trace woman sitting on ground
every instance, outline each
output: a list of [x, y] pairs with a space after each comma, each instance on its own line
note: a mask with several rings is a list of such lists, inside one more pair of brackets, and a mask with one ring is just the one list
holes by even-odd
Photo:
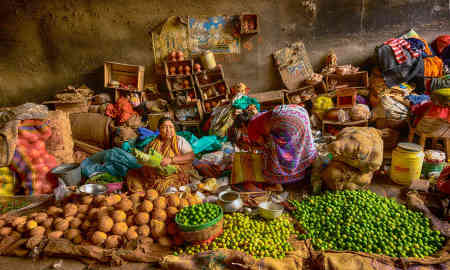
[[148, 144], [144, 150], [147, 154], [151, 148], [163, 156], [163, 160], [161, 162], [161, 166], [174, 165], [177, 169], [177, 173], [167, 176], [162, 175], [158, 169], [146, 166], [136, 170], [131, 171], [127, 177], [128, 187], [132, 192], [144, 191], [147, 189], [154, 188], [160, 193], [165, 192], [167, 188], [171, 186], [178, 187], [189, 183], [189, 179], [192, 168], [192, 163], [195, 158], [191, 145], [187, 140], [180, 136], [176, 135], [175, 127], [173, 122], [170, 118], [164, 117], [159, 120], [158, 127], [160, 134], [152, 142]]

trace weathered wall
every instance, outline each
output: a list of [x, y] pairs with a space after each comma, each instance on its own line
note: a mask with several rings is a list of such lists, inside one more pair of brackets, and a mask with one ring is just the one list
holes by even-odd
[[[448, 0], [242, 0], [219, 1], [215, 0], [135, 0], [131, 1], [121, 0], [2, 0], [0, 6], [0, 106], [16, 105], [28, 101], [40, 102], [53, 96], [55, 92], [70, 84], [86, 83], [93, 89], [101, 89], [103, 82], [103, 60], [109, 60], [146, 65], [146, 81], [155, 80], [152, 74], [153, 58], [149, 31], [171, 15], [197, 15], [238, 14], [244, 11], [259, 13], [261, 21], [261, 34], [243, 39], [243, 49], [239, 58], [221, 58], [227, 78], [232, 82], [243, 81], [255, 92], [283, 88], [282, 83], [274, 68], [271, 52], [299, 39], [305, 42], [314, 66], [318, 70], [321, 59], [331, 47], [335, 49], [340, 63], [360, 63], [373, 53], [374, 46], [395, 35], [400, 34], [413, 27], [427, 39], [431, 40], [440, 34], [449, 34], [450, 4]], [[308, 3], [317, 8], [315, 13], [308, 9]]]

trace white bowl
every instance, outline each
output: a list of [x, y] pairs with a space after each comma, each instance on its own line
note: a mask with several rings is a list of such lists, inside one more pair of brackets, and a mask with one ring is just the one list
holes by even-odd
[[280, 204], [275, 203], [267, 201], [265, 202], [263, 202], [258, 205], [258, 211], [259, 215], [267, 219], [274, 219], [279, 217], [283, 213], [284, 207]]

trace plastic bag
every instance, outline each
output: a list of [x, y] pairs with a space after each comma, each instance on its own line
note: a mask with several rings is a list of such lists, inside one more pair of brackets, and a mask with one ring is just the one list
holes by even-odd
[[191, 132], [187, 131], [183, 131], [181, 132], [177, 132], [177, 135], [181, 136], [187, 140], [191, 145], [193, 149], [194, 154], [196, 154], [204, 152], [210, 152], [218, 150], [222, 148], [222, 143], [226, 142], [227, 141], [227, 137], [220, 138], [214, 135], [209, 136], [205, 136], [199, 139], [193, 134]]
[[119, 148], [115, 147], [114, 148], [97, 153], [90, 157], [84, 160], [81, 164], [82, 175], [88, 178], [95, 173], [100, 172], [106, 172], [114, 176], [121, 177], [125, 177], [129, 169], [133, 169], [142, 167], [133, 155]]

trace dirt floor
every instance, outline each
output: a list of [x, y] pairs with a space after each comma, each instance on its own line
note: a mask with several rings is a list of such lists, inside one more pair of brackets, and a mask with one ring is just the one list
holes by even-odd
[[[131, 263], [118, 267], [110, 267], [97, 265], [89, 267], [82, 262], [77, 260], [64, 258], [42, 258], [37, 260], [12, 257], [0, 257], [0, 270], [6, 269], [11, 270], [11, 269], [38, 270], [54, 269], [67, 270], [96, 269], [127, 270], [144, 270], [160, 269], [158, 265], [152, 265], [144, 263]], [[386, 177], [377, 177], [370, 186], [370, 190], [382, 196], [397, 198], [400, 202], [404, 188], [392, 182]], [[302, 193], [310, 185], [301, 184], [303, 185], [298, 185], [286, 187], [286, 189]], [[61, 267], [55, 266], [53, 265], [61, 263]]]

